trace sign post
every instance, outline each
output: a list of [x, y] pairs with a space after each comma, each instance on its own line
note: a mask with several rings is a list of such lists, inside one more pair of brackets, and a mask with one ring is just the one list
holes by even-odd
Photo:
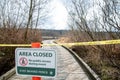
[[[32, 48], [40, 48], [41, 46], [41, 44], [39, 43], [32, 43]], [[34, 76], [33, 75], [32, 80], [43, 80], [41, 79], [43, 78]]]
[[56, 51], [51, 49], [37, 48], [41, 45], [37, 43], [33, 44], [32, 42], [32, 48], [17, 48], [15, 51], [16, 72], [19, 75], [28, 75], [26, 76], [30, 75], [35, 77], [32, 77], [32, 80], [39, 80], [43, 79], [40, 77], [47, 77], [54, 78], [56, 75], [56, 65], [57, 67], [56, 62], [57, 62], [56, 59], [57, 55], [56, 57]]

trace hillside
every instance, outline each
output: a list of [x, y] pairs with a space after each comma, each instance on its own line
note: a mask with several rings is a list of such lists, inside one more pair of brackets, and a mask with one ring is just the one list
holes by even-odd
[[69, 31], [67, 30], [58, 30], [46, 29], [41, 29], [42, 35], [43, 36], [51, 36], [58, 37], [63, 35], [67, 33]]

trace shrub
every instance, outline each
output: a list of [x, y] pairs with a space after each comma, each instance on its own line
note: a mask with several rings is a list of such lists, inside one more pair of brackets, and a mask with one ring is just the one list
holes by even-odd
[[[27, 39], [24, 38], [24, 33], [25, 29], [21, 29], [17, 30], [19, 29], [14, 29], [10, 28], [9, 30], [9, 28], [3, 29], [5, 28], [1, 28], [0, 31], [0, 43], [3, 44], [23, 44], [27, 43], [29, 44], [33, 42], [41, 42], [41, 34], [39, 30], [34, 30], [36, 29], [31, 30], [31, 29], [28, 30]], [[1, 71], [0, 75], [1, 75], [15, 66], [15, 49], [18, 47], [2, 47], [1, 46], [0, 51], [6, 54], [4, 56], [0, 56], [0, 73]]]

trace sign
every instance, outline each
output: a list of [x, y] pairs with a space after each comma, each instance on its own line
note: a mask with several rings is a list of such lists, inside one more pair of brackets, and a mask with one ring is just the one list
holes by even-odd
[[51, 77], [55, 77], [56, 73], [56, 54], [55, 50], [51, 50], [38, 48], [17, 48], [15, 51], [15, 55], [16, 69], [16, 73], [20, 75], [29, 75], [36, 76]]

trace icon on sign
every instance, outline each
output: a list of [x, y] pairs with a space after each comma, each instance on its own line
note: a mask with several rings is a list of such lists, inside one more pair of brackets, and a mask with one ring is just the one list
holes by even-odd
[[28, 62], [27, 58], [23, 57], [21, 57], [19, 61], [20, 65], [25, 66], [29, 63]]
[[50, 75], [53, 75], [53, 72], [51, 70]]

